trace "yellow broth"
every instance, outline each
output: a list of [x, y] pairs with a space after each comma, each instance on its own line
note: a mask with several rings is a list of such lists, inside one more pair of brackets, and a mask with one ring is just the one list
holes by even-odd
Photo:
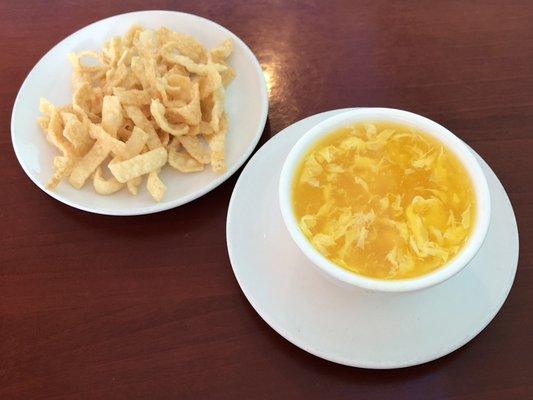
[[302, 160], [297, 170], [292, 189], [293, 208], [301, 230], [316, 249], [331, 261], [348, 270], [369, 277], [383, 279], [400, 279], [421, 276], [439, 268], [456, 256], [468, 239], [475, 221], [476, 205], [475, 191], [469, 175], [457, 157], [438, 140], [421, 131], [396, 123], [376, 122], [344, 127], [333, 132], [315, 144]]

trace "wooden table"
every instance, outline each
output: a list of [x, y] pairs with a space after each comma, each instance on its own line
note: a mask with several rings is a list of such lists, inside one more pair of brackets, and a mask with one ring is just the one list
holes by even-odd
[[[340, 399], [533, 399], [533, 244], [533, 15], [532, 2], [321, 2], [203, 1], [130, 1], [4, 1], [0, 3], [1, 71], [0, 90], [1, 152], [0, 165], [0, 399], [185, 399], [295, 398]], [[519, 268], [512, 292], [496, 319], [471, 343], [439, 361], [402, 370], [374, 371], [344, 367], [315, 358], [287, 342], [264, 323], [244, 298], [233, 275], [226, 252], [225, 227], [227, 204], [238, 174], [223, 185], [195, 202], [161, 214], [127, 218], [100, 217], [62, 205], [36, 188], [19, 167], [11, 147], [9, 121], [15, 94], [29, 70], [49, 48], [66, 36], [89, 23], [114, 14], [147, 8], [178, 10], [198, 14], [217, 21], [241, 37], [254, 50], [268, 77], [270, 100], [269, 120], [261, 144], [289, 124], [320, 111], [350, 106], [386, 106], [414, 111], [444, 124], [475, 148], [494, 169], [509, 193], [519, 224], [522, 242]]]

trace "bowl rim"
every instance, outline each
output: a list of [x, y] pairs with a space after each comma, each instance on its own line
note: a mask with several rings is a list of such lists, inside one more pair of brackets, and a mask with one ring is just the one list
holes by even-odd
[[[279, 203], [283, 219], [291, 237], [300, 249], [321, 271], [343, 283], [372, 291], [391, 292], [402, 292], [418, 290], [438, 284], [448, 279], [463, 269], [480, 249], [487, 233], [490, 221], [490, 195], [487, 180], [478, 162], [466, 144], [445, 127], [430, 119], [408, 111], [388, 108], [358, 108], [330, 117], [303, 134], [290, 151], [283, 165], [279, 181]], [[389, 280], [366, 277], [347, 270], [330, 261], [314, 248], [300, 229], [292, 208], [292, 184], [294, 176], [302, 158], [313, 145], [337, 128], [351, 124], [374, 121], [385, 121], [396, 122], [417, 128], [439, 140], [453, 152], [461, 162], [470, 176], [476, 194], [477, 212], [475, 224], [468, 241], [457, 255], [450, 261], [434, 271], [418, 277], [394, 280]]]

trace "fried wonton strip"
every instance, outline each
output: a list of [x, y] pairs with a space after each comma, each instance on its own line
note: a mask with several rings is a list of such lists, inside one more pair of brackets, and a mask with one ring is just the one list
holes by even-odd
[[159, 131], [158, 134], [160, 140], [163, 146], [167, 146], [170, 140], [170, 135], [169, 133], [164, 131]]
[[59, 182], [69, 176], [75, 163], [75, 159], [63, 156], [55, 156], [53, 163], [54, 170], [54, 174], [50, 180], [46, 185], [46, 188], [52, 190], [59, 184]]
[[[184, 76], [173, 72], [169, 72], [163, 79], [165, 93], [170, 97], [174, 99], [178, 98], [188, 103], [190, 100], [193, 84], [189, 76]], [[172, 100], [166, 99], [167, 102]], [[166, 102], [165, 105], [169, 105]]]
[[200, 134], [200, 126], [198, 125], [192, 125], [194, 126], [189, 126], [189, 130], [187, 134], [187, 135], [191, 136], [195, 136]]
[[226, 39], [210, 52], [211, 59], [215, 63], [224, 63], [231, 54], [233, 50], [233, 41], [230, 39]]
[[68, 176], [71, 172], [75, 161], [74, 150], [72, 144], [62, 136], [62, 123], [60, 114], [57, 108], [45, 99], [40, 99], [40, 111], [45, 115], [47, 120], [46, 129], [46, 136], [47, 140], [60, 150], [63, 156], [56, 156], [53, 161], [54, 173], [52, 177], [46, 186], [49, 189], [54, 189], [60, 181]]
[[156, 170], [162, 167], [167, 162], [167, 149], [160, 147], [142, 154], [136, 156], [128, 160], [114, 163], [110, 163], [109, 168], [118, 181], [124, 183], [132, 179]]
[[94, 124], [90, 124], [89, 133], [92, 138], [97, 140], [104, 144], [111, 151], [116, 155], [124, 154], [126, 150], [126, 144], [117, 139], [112, 136], [99, 125]]
[[220, 73], [216, 69], [213, 65], [207, 65], [207, 74], [201, 77], [199, 81], [200, 98], [203, 99], [207, 98], [210, 95], [219, 87], [222, 85], [222, 78]]
[[129, 106], [125, 106], [124, 109], [128, 117], [133, 121], [136, 126], [138, 126], [149, 135], [147, 142], [148, 147], [152, 150], [162, 146], [161, 142], [151, 122], [148, 120], [139, 107], [131, 105]]
[[62, 134], [63, 126], [60, 114], [57, 108], [47, 100], [43, 98], [40, 101], [40, 109], [48, 118], [48, 122], [46, 132], [46, 137], [49, 142], [61, 151], [62, 155], [67, 157], [72, 158], [74, 153], [74, 149], [72, 145]]
[[139, 35], [144, 29], [142, 26], [136, 24], [134, 25], [133, 25], [123, 37], [123, 42], [124, 46], [128, 47], [132, 47], [134, 42], [138, 37]]
[[216, 134], [220, 129], [220, 122], [224, 109], [224, 91], [222, 87], [218, 87], [212, 95], [214, 100], [213, 107], [211, 113], [211, 118], [210, 123], [211, 127]]
[[207, 52], [202, 44], [195, 39], [191, 36], [175, 32], [172, 39], [174, 39], [172, 42], [177, 50], [183, 55], [188, 57], [197, 63], [205, 63], [207, 59]]
[[160, 202], [164, 195], [167, 189], [163, 182], [158, 177], [157, 171], [151, 171], [148, 175], [146, 186], [148, 191], [151, 195], [155, 201]]
[[100, 141], [96, 141], [92, 148], [76, 163], [69, 178], [69, 182], [74, 188], [79, 189], [83, 186], [86, 180], [105, 159], [109, 154], [109, 147]]
[[90, 136], [88, 130], [88, 124], [81, 122], [75, 114], [62, 111], [61, 116], [64, 126], [63, 131], [63, 135], [72, 145], [76, 154], [80, 156], [84, 155], [92, 146], [94, 144], [94, 140]]
[[176, 142], [176, 137], [169, 147], [168, 161], [170, 166], [181, 172], [187, 173], [201, 171], [204, 169], [204, 165], [195, 159], [186, 152], [181, 150], [182, 146]]
[[108, 70], [106, 73], [106, 81], [103, 90], [105, 94], [112, 94], [113, 88], [121, 85], [122, 81], [127, 78], [128, 72], [128, 68], [124, 64], [120, 64], [117, 68]]
[[88, 83], [84, 83], [74, 92], [73, 99], [73, 106], [74, 110], [81, 114], [85, 114], [90, 118], [92, 122], [100, 122], [100, 117], [95, 114], [93, 109], [95, 108], [92, 102], [97, 99], [97, 95]]
[[160, 128], [164, 131], [175, 136], [181, 136], [187, 134], [189, 129], [187, 125], [182, 123], [178, 124], [173, 124], [169, 123], [165, 116], [165, 107], [159, 100], [155, 99], [151, 103], [150, 110], [152, 115]]
[[121, 37], [115, 37], [104, 44], [102, 51], [102, 58], [104, 63], [113, 67], [117, 67], [119, 60], [124, 52], [121, 45], [122, 40]]
[[[176, 42], [170, 42], [165, 45], [161, 50], [161, 54], [166, 61], [172, 63], [176, 64], [181, 65], [187, 69], [191, 73], [202, 75], [206, 75], [208, 72], [208, 66], [205, 64], [199, 64], [195, 62], [190, 58], [184, 55], [180, 54], [178, 46]], [[226, 70], [227, 66], [217, 63], [212, 64], [219, 72]]]
[[200, 105], [200, 98], [199, 87], [198, 83], [194, 83], [192, 87], [192, 92], [191, 101], [185, 106], [181, 107], [177, 109], [177, 113], [183, 118], [186, 124], [191, 125], [197, 125], [200, 123], [202, 115]]
[[211, 160], [210, 160], [213, 171], [219, 173], [225, 172], [226, 168], [225, 157], [225, 139], [228, 127], [228, 121], [227, 117], [224, 113], [221, 120], [220, 128], [221, 127], [220, 131], [212, 135], [207, 137], [206, 139], [211, 150]]
[[49, 126], [50, 119], [48, 116], [44, 115], [39, 117], [38, 118], [37, 120], [39, 125], [45, 133], [48, 128], [48, 124]]
[[186, 135], [179, 138], [180, 142], [187, 152], [195, 159], [199, 162], [203, 164], [208, 164], [211, 160], [210, 154], [206, 148], [197, 136], [192, 136]]
[[222, 83], [224, 87], [226, 87], [232, 82], [236, 75], [236, 73], [234, 69], [230, 67], [227, 67], [229, 68], [225, 71], [222, 71], [220, 74], [222, 79]]
[[112, 177], [106, 180], [102, 175], [101, 167], [98, 167], [94, 174], [93, 181], [93, 185], [95, 190], [98, 194], [107, 195], [112, 194], [120, 190], [124, 187], [124, 184], [117, 181], [116, 178]]
[[214, 132], [212, 128], [210, 123], [205, 121], [201, 121], [199, 125], [199, 133], [200, 133], [207, 136], [212, 135]]
[[[69, 53], [68, 57], [75, 72], [98, 72], [102, 70], [104, 66], [101, 64], [102, 60], [98, 53], [91, 51], [84, 51], [77, 53]], [[92, 59], [97, 60], [100, 65], [87, 65], [83, 64], [81, 60], [86, 57]]]
[[113, 90], [113, 95], [119, 98], [121, 105], [134, 105], [140, 107], [140, 106], [149, 105], [151, 101], [151, 97], [149, 93], [144, 90], [134, 89], [126, 90], [122, 88], [116, 87]]
[[101, 123], [106, 132], [113, 137], [117, 138], [117, 132], [123, 121], [122, 109], [120, 101], [117, 96], [106, 96], [103, 98], [102, 113], [102, 119]]
[[147, 142], [149, 135], [139, 127], [135, 126], [130, 137], [126, 143], [125, 146], [124, 152], [119, 154], [122, 158], [127, 159], [131, 158], [141, 153], [144, 147]]
[[145, 72], [145, 66], [143, 61], [141, 57], [137, 56], [132, 57], [130, 66], [133, 73], [141, 84], [144, 91], [148, 91], [152, 88], [149, 80]]
[[133, 178], [131, 179], [126, 182], [126, 185], [129, 192], [133, 195], [137, 195], [138, 193], [138, 188], [142, 182], [142, 176], [137, 176], [139, 177]]
[[39, 107], [39, 111], [45, 115], [49, 117], [50, 117], [52, 113], [56, 108], [50, 101], [45, 98], [40, 98]]

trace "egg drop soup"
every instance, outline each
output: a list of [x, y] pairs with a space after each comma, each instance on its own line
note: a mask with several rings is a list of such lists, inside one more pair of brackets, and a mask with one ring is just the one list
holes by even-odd
[[471, 178], [458, 158], [440, 141], [425, 133], [410, 127], [394, 123], [375, 122], [349, 126], [336, 130], [315, 144], [302, 160], [296, 172], [292, 189], [293, 209], [301, 230], [312, 244], [321, 254], [340, 267], [364, 276], [380, 279], [400, 279], [417, 277], [438, 269], [456, 256], [466, 243], [474, 225], [476, 216], [476, 198]]

